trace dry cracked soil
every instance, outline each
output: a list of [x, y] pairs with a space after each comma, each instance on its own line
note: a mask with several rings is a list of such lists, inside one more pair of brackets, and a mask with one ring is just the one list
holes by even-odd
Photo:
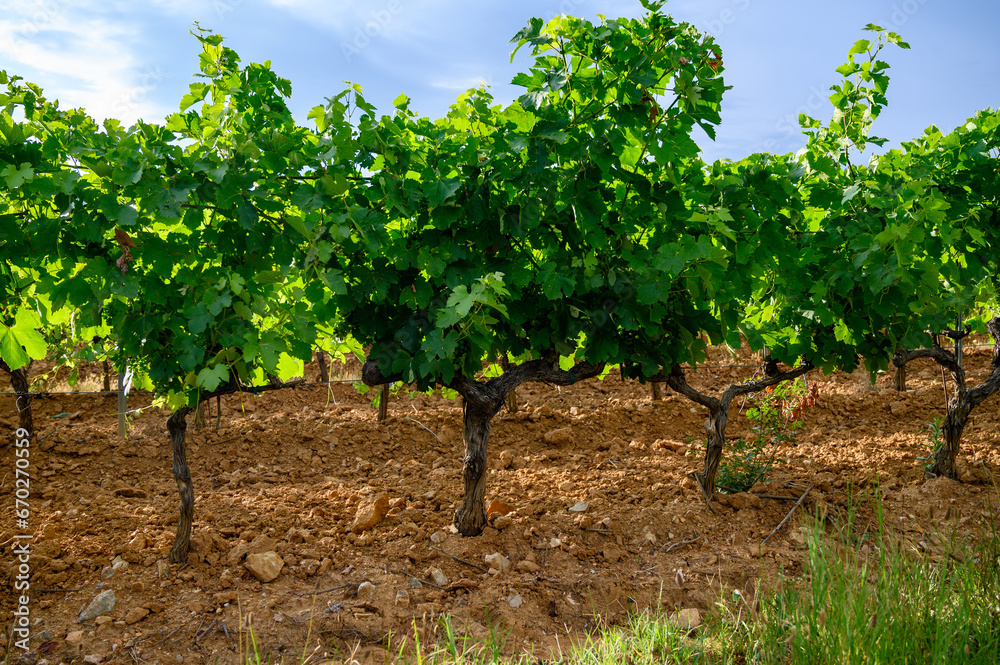
[[[701, 467], [703, 408], [668, 390], [654, 403], [649, 387], [611, 375], [565, 388], [530, 383], [517, 390], [517, 413], [502, 412], [492, 421], [487, 492], [491, 523], [480, 537], [461, 537], [450, 525], [462, 491], [461, 401], [401, 391], [391, 397], [387, 422], [378, 423], [369, 399], [344, 382], [222, 398], [219, 423], [213, 402], [207, 426], [188, 425], [188, 455], [196, 496], [192, 549], [187, 566], [167, 563], [179, 509], [164, 412], [141, 393], [128, 397], [134, 413], [127, 439], [118, 438], [115, 395], [51, 393], [32, 402], [37, 437], [31, 456], [31, 639], [28, 653], [11, 642], [17, 568], [14, 514], [14, 430], [18, 421], [13, 396], [0, 395], [0, 501], [0, 565], [3, 644], [0, 655], [26, 663], [236, 663], [246, 651], [252, 634], [268, 662], [327, 662], [351, 656], [360, 663], [381, 663], [418, 637], [426, 644], [443, 638], [442, 617], [471, 642], [500, 641], [506, 654], [533, 653], [545, 660], [644, 609], [709, 611], [735, 589], [748, 598], [782, 578], [802, 574], [804, 552], [803, 525], [815, 515], [832, 525], [853, 506], [861, 533], [874, 529], [873, 498], [881, 497], [887, 529], [935, 558], [952, 538], [973, 538], [993, 520], [1000, 455], [1000, 399], [991, 399], [975, 411], [962, 443], [962, 482], [926, 475], [927, 423], [945, 412], [941, 371], [925, 360], [910, 366], [906, 393], [895, 392], [887, 375], [871, 386], [863, 374], [808, 375], [819, 396], [803, 414], [797, 440], [780, 447], [781, 463], [755, 492], [791, 500], [725, 495], [712, 512], [687, 474]], [[752, 357], [713, 350], [709, 364], [688, 375], [693, 386], [715, 392], [754, 373]], [[971, 386], [986, 375], [989, 348], [966, 351]], [[736, 401], [727, 433], [730, 441], [747, 432], [747, 419]], [[807, 495], [793, 517], [762, 546], [802, 494]], [[341, 376], [356, 376], [357, 366], [339, 367]], [[82, 614], [99, 597], [104, 607]]]

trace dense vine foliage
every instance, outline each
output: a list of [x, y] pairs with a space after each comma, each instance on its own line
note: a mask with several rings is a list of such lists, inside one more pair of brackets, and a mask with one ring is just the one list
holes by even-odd
[[[304, 126], [289, 111], [290, 84], [264, 64], [244, 64], [218, 35], [200, 32], [200, 77], [165, 123], [97, 123], [79, 110], [59, 110], [37, 87], [0, 72], [0, 252], [0, 357], [26, 400], [30, 398], [23, 367], [46, 352], [42, 329], [60, 326], [83, 339], [99, 332], [118, 369], [130, 364], [174, 414], [168, 421], [183, 509], [171, 560], [185, 559], [194, 499], [183, 443], [187, 415], [201, 401], [227, 392], [275, 389], [300, 372], [317, 344], [345, 345], [367, 355], [362, 379], [371, 386], [392, 381], [453, 388], [465, 399], [465, 495], [454, 521], [464, 535], [481, 531], [489, 422], [520, 383], [537, 379], [566, 386], [617, 365], [626, 377], [662, 382], [709, 409], [705, 469], [694, 476], [711, 504], [731, 400], [820, 368], [854, 370], [863, 359], [872, 373], [922, 354], [943, 363], [962, 385], [944, 427], [948, 443], [934, 470], [952, 476], [964, 415], [1000, 388], [1000, 359], [990, 382], [966, 391], [963, 374], [932, 337], [995, 295], [1000, 251], [998, 113], [984, 110], [949, 135], [932, 126], [920, 138], [858, 164], [867, 147], [884, 143], [870, 132], [887, 100], [888, 66], [879, 56], [890, 45], [908, 48], [898, 35], [870, 25], [874, 37], [854, 44], [830, 98], [834, 110], [828, 123], [802, 116], [807, 143], [801, 152], [704, 164], [691, 134], [697, 126], [713, 137], [725, 89], [722, 51], [712, 38], [662, 13], [662, 2], [644, 0], [645, 16], [594, 23], [571, 17], [531, 21], [511, 42], [531, 51], [531, 66], [512, 80], [525, 94], [503, 106], [483, 87], [467, 91], [438, 119], [420, 117], [401, 94], [391, 115], [380, 117], [355, 83], [312, 110]], [[686, 384], [684, 367], [703, 361], [708, 343], [766, 349], [762, 376], [709, 397]], [[512, 361], [484, 377], [484, 364], [499, 358]], [[997, 337], [997, 318], [986, 326]]]

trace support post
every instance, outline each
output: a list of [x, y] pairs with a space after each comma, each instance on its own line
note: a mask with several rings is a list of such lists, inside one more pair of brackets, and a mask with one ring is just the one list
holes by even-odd
[[377, 423], [383, 423], [387, 419], [388, 411], [389, 388], [389, 384], [385, 383], [380, 386], [380, 393], [378, 410]]
[[125, 383], [125, 373], [123, 372], [118, 374], [118, 436], [123, 439], [127, 438], [127, 423], [126, 419], [127, 407], [127, 401]]

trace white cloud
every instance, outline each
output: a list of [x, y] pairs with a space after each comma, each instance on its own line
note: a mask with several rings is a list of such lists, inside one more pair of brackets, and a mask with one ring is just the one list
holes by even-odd
[[151, 93], [168, 75], [163, 69], [143, 62], [137, 38], [141, 31], [128, 20], [126, 12], [119, 15], [106, 3], [99, 6], [64, 0], [50, 0], [22, 5], [7, 12], [0, 20], [0, 66], [41, 86], [49, 99], [58, 98], [62, 107], [81, 107], [98, 120], [113, 116], [129, 124], [141, 117], [153, 121], [161, 120], [167, 111], [153, 102]]

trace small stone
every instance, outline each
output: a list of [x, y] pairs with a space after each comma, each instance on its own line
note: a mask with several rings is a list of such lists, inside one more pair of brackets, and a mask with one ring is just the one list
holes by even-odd
[[900, 415], [906, 412], [907, 408], [906, 402], [900, 401], [892, 402], [889, 406], [892, 415]]
[[602, 553], [605, 560], [610, 563], [615, 563], [620, 559], [621, 555], [621, 551], [617, 548], [610, 546], [606, 546]]
[[67, 634], [65, 639], [67, 643], [74, 645], [78, 645], [83, 642], [85, 635], [84, 631], [72, 631]]
[[147, 547], [147, 540], [145, 534], [140, 533], [130, 540], [126, 546], [126, 550], [132, 552], [137, 553], [143, 550]]
[[493, 568], [500, 570], [506, 570], [510, 565], [510, 560], [500, 553], [485, 555], [484, 560]]
[[509, 450], [505, 450], [500, 453], [499, 458], [499, 464], [502, 469], [509, 469], [513, 465], [514, 461], [514, 457], [513, 453]]
[[535, 409], [531, 415], [532, 420], [538, 420], [542, 418], [549, 417], [553, 417], [554, 413], [553, 409], [547, 404], [543, 404]]
[[572, 481], [567, 480], [562, 482], [558, 485], [559, 490], [563, 492], [569, 492], [573, 490], [575, 486]]
[[502, 515], [506, 515], [514, 511], [514, 507], [498, 500], [493, 500], [489, 505], [486, 512], [488, 518], [495, 514]]
[[551, 445], [566, 445], [571, 443], [573, 439], [571, 428], [559, 428], [550, 431], [545, 434], [544, 437], [545, 442]]
[[539, 565], [535, 562], [526, 560], [522, 560], [515, 565], [516, 569], [521, 572], [526, 573], [538, 573], [541, 569]]
[[277, 578], [285, 563], [276, 552], [272, 551], [261, 554], [248, 554], [244, 566], [248, 570], [263, 583], [267, 583], [272, 581]]
[[742, 491], [728, 496], [728, 505], [732, 507], [735, 510], [741, 510], [750, 507], [759, 507], [761, 503], [760, 498]]
[[96, 654], [92, 654], [84, 657], [84, 662], [93, 665], [103, 662], [104, 658]]
[[644, 535], [643, 539], [650, 545], [655, 545], [657, 541], [655, 534], [648, 530]]
[[672, 619], [673, 623], [682, 630], [689, 631], [700, 626], [702, 622], [699, 609], [693, 608], [689, 608], [679, 611]]
[[387, 493], [380, 493], [378, 496], [363, 503], [359, 507], [356, 513], [354, 521], [351, 527], [351, 531], [356, 534], [360, 534], [370, 530], [376, 526], [384, 519], [388, 512], [389, 508], [389, 499]]
[[374, 585], [370, 582], [366, 581], [359, 585], [357, 592], [357, 596], [362, 599], [366, 599], [370, 598], [374, 595], [375, 589]]
[[156, 561], [157, 572], [157, 576], [162, 579], [167, 579], [169, 576], [169, 567], [166, 561], [162, 559]]
[[116, 601], [114, 590], [109, 589], [97, 595], [92, 601], [80, 614], [78, 619], [78, 623], [82, 623], [103, 614], [109, 614], [114, 608]]
[[653, 444], [653, 449], [662, 449], [674, 452], [684, 449], [685, 445], [682, 443], [674, 440], [662, 439], [657, 439]]
[[440, 544], [445, 541], [448, 537], [447, 533], [443, 531], [439, 531], [434, 533], [430, 536], [430, 540], [436, 544]]
[[203, 602], [197, 600], [193, 600], [184, 604], [184, 607], [189, 611], [196, 614], [200, 614], [205, 612], [207, 608]]
[[102, 615], [95, 618], [95, 622], [98, 626], [102, 626], [112, 622], [113, 618], [107, 615]]
[[128, 563], [121, 558], [121, 556], [116, 556], [112, 561], [111, 565], [107, 566], [102, 569], [102, 579], [110, 579], [120, 570], [127, 569]]
[[502, 530], [510, 526], [513, 522], [513, 518], [509, 515], [498, 515], [492, 522], [492, 526], [498, 530]]
[[140, 621], [150, 614], [149, 610], [143, 607], [134, 607], [127, 612], [124, 618], [125, 623], [128, 625], [134, 624]]
[[581, 513], [585, 512], [589, 507], [589, 502], [579, 501], [569, 508], [569, 512]]
[[430, 577], [434, 584], [440, 587], [444, 587], [448, 585], [448, 580], [441, 570], [437, 568], [430, 568], [428, 571], [428, 576]]
[[401, 590], [396, 593], [395, 604], [398, 605], [402, 605], [406, 606], [409, 605], [409, 594], [405, 590]]
[[512, 592], [507, 599], [507, 601], [511, 608], [517, 609], [523, 604], [523, 600], [517, 592]]
[[411, 577], [409, 581], [410, 587], [418, 589], [422, 587], [423, 583], [419, 579], [415, 577]]

